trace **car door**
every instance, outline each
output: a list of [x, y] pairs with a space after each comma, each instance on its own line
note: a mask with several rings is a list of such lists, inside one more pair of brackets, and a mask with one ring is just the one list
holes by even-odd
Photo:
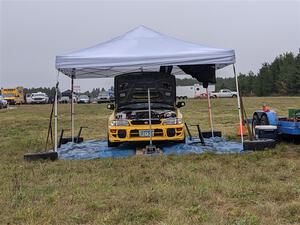
[[231, 92], [228, 90], [223, 90], [223, 97], [227, 98], [230, 97], [231, 97]]

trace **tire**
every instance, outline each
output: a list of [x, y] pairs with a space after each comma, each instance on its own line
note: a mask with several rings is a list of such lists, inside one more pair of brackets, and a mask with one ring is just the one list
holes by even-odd
[[186, 138], [185, 136], [183, 140], [175, 141], [175, 143], [179, 143], [177, 144], [181, 143], [185, 144], [186, 142]]
[[232, 97], [233, 98], [237, 98], [237, 95], [233, 94]]
[[108, 147], [117, 147], [121, 144], [118, 142], [111, 142], [110, 143], [109, 138], [107, 135], [107, 143]]
[[257, 114], [254, 114], [253, 116], [252, 123], [252, 127], [251, 125], [252, 129], [252, 133], [254, 137], [255, 135], [255, 129], [256, 125], [260, 125], [260, 123], [259, 118]]
[[261, 117], [260, 121], [260, 125], [269, 125], [269, 121], [267, 115], [263, 114]]
[[276, 144], [276, 141], [272, 139], [260, 139], [258, 140], [245, 140], [243, 144], [243, 150], [260, 150], [264, 150], [266, 148], [275, 148]]

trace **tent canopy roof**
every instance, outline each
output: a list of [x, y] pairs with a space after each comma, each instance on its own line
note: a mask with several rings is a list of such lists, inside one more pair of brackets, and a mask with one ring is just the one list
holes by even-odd
[[222, 68], [228, 65], [235, 63], [235, 52], [231, 49], [224, 49], [214, 48], [183, 41], [155, 31], [143, 26], [140, 26], [120, 36], [94, 46], [67, 54], [56, 56], [56, 68], [63, 73], [74, 78], [80, 78], [111, 77], [126, 72], [131, 72], [137, 70], [165, 66], [177, 66], [200, 65], [212, 65], [217, 69]]

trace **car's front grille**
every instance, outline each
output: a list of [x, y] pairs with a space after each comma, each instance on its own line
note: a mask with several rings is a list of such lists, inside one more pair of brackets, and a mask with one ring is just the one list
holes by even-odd
[[36, 101], [43, 100], [43, 98], [42, 98], [33, 98], [33, 100], [38, 100]]
[[[149, 124], [149, 120], [132, 120], [131, 123], [133, 125], [147, 125]], [[151, 122], [151, 124], [161, 124], [161, 121], [157, 119], [152, 119]]]
[[[154, 137], [159, 136], [163, 136], [163, 130], [161, 129], [154, 129]], [[139, 137], [139, 130], [131, 130], [130, 133], [130, 137]]]

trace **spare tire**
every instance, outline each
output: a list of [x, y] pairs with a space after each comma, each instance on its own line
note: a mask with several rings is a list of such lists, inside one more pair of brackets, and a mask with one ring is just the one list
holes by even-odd
[[45, 160], [49, 160], [53, 161], [58, 159], [58, 153], [53, 151], [49, 152], [44, 152], [32, 153], [28, 153], [24, 155], [24, 159], [28, 161]]
[[259, 139], [257, 140], [245, 140], [243, 144], [243, 149], [246, 150], [264, 150], [266, 148], [275, 148], [276, 144], [276, 141], [272, 139]]

